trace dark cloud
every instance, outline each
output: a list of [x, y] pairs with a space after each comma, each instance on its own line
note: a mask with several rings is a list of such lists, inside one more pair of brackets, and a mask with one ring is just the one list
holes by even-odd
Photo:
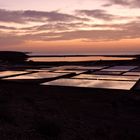
[[24, 21], [25, 23], [24, 18], [21, 17], [22, 13], [21, 11], [10, 11], [2, 9], [0, 9], [0, 21], [3, 22], [11, 22], [20, 23], [24, 23]]
[[109, 14], [104, 10], [97, 9], [95, 10], [80, 10], [76, 11], [77, 13], [81, 15], [85, 15], [91, 17], [104, 20], [111, 20], [118, 19], [122, 18], [122, 17], [115, 15]]
[[110, 6], [115, 4], [118, 5], [125, 6], [133, 8], [139, 8], [140, 6], [140, 0], [108, 0], [108, 3], [103, 6]]
[[67, 14], [57, 12], [57, 11], [48, 12], [40, 11], [29, 10], [23, 11], [10, 11], [2, 9], [0, 9], [0, 21], [3, 22], [7, 22], [22, 23], [26, 23], [32, 21], [37, 22], [52, 21], [50, 22], [55, 21], [53, 22], [58, 21], [56, 22], [61, 21], [67, 22], [77, 20], [82, 21], [89, 20], [86, 18], [80, 18], [80, 17]]
[[23, 17], [27, 17], [31, 19], [32, 20], [38, 20], [39, 18], [44, 19], [46, 18], [48, 21], [64, 21], [79, 20], [88, 20], [86, 18], [82, 18], [67, 14], [59, 13], [56, 11], [49, 12], [35, 11], [27, 10], [29, 11], [24, 11], [23, 13]]
[[9, 30], [16, 30], [16, 28], [7, 26], [4, 26], [0, 25], [0, 29]]

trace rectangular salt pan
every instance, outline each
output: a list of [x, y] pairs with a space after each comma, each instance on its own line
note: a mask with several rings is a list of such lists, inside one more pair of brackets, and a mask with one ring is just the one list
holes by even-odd
[[140, 72], [140, 67], [139, 67], [137, 68], [136, 68], [130, 71], [136, 72]]
[[[107, 66], [78, 66], [73, 68], [75, 70], [100, 70], [106, 67]], [[70, 68], [69, 67], [69, 69], [70, 69]]]
[[29, 73], [25, 71], [1, 71], [0, 73], [0, 77], [6, 77], [16, 75]]
[[41, 72], [39, 71], [48, 72], [51, 70], [45, 69], [27, 69], [25, 70], [30, 72], [31, 71], [35, 71], [38, 72], [36, 71]]
[[127, 72], [122, 75], [129, 75], [136, 76], [140, 76], [140, 72], [134, 72], [130, 71], [132, 72]]
[[139, 66], [114, 66], [106, 69], [100, 70], [103, 71], [122, 71], [123, 72], [131, 70], [138, 67]]
[[108, 80], [118, 80], [131, 81], [131, 80], [135, 81], [139, 80], [140, 77], [136, 76], [124, 76], [110, 75], [100, 75], [86, 74], [81, 74], [77, 76], [72, 77], [75, 78], [89, 79], [93, 79]]
[[85, 72], [86, 71], [74, 70], [56, 70], [52, 72], [66, 73], [73, 73], [80, 74]]
[[63, 86], [78, 87], [94, 88], [109, 89], [116, 89], [125, 90], [129, 90], [134, 86], [135, 82], [133, 81], [118, 81], [120, 82], [116, 81], [100, 80], [90, 80], [74, 79], [57, 79], [59, 80], [55, 80], [50, 82], [46, 82], [40, 85], [44, 85], [59, 86]]
[[119, 75], [123, 73], [119, 71], [97, 71], [92, 73], [93, 74], [106, 75]]
[[46, 72], [38, 72], [36, 73], [30, 74], [17, 76], [13, 77], [5, 78], [6, 79], [12, 80], [25, 79], [39, 79], [50, 78], [54, 78], [66, 75], [69, 73], [60, 73]]
[[50, 68], [50, 70], [99, 70], [104, 68], [107, 66], [76, 66], [73, 65], [69, 66], [61, 66]]
[[48, 69], [51, 70], [59, 70], [72, 69], [76, 68], [78, 66], [73, 65], [70, 65], [66, 66], [58, 66], [50, 68]]

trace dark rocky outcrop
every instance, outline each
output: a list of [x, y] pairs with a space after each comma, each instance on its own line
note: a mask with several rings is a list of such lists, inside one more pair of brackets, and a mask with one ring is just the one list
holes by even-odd
[[3, 62], [23, 62], [27, 60], [28, 59], [28, 55], [24, 52], [9, 51], [0, 51], [0, 61]]

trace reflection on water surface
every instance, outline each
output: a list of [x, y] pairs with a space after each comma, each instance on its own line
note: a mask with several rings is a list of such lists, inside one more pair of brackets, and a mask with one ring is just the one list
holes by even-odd
[[66, 86], [81, 87], [99, 88], [114, 89], [118, 89], [129, 90], [133, 87], [136, 82], [132, 81], [118, 81], [120, 82], [111, 80], [110, 81], [106, 80], [89, 80], [73, 79], [60, 79], [53, 81], [44, 83], [41, 85], [49, 85]]

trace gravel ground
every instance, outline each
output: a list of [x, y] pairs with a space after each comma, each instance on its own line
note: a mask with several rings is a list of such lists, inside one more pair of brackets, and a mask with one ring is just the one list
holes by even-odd
[[[0, 85], [0, 139], [3, 140], [140, 140], [140, 132], [139, 134], [140, 126], [140, 104], [139, 100], [126, 96], [116, 96], [116, 95], [109, 97], [109, 93], [104, 96], [95, 96], [98, 94], [97, 91], [92, 91], [92, 95], [85, 91], [87, 90], [81, 91], [77, 94], [77, 90], [52, 89], [41, 87], [37, 85], [31, 85], [11, 83], [5, 83], [1, 82]], [[84, 93], [80, 97], [80, 92]], [[71, 92], [73, 96], [68, 96]]]

